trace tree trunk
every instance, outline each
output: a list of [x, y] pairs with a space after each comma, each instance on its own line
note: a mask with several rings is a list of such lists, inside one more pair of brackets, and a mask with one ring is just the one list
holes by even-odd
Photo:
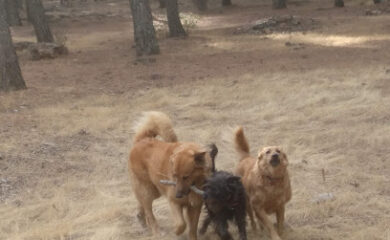
[[175, 37], [186, 36], [186, 33], [182, 25], [179, 14], [178, 8], [178, 4], [177, 0], [164, 0], [166, 1], [166, 5], [168, 22], [169, 32], [171, 37]]
[[381, 2], [381, 0], [373, 0], [374, 4], [382, 3]]
[[37, 39], [38, 42], [54, 42], [54, 40], [50, 27], [46, 18], [44, 9], [41, 0], [26, 0], [27, 10], [28, 10], [31, 22], [33, 24]]
[[287, 7], [286, 4], [286, 0], [272, 0], [273, 2], [273, 8], [276, 9], [282, 9]]
[[344, 0], [335, 0], [334, 6], [337, 7], [344, 7]]
[[207, 0], [193, 0], [194, 5], [195, 4], [199, 11], [206, 11], [207, 9]]
[[21, 10], [23, 9], [23, 0], [16, 0], [18, 8]]
[[25, 0], [26, 13], [27, 21], [31, 23], [33, 22], [32, 19], [30, 12], [31, 12], [29, 8], [29, 6], [28, 1], [30, 0]]
[[8, 24], [6, 20], [5, 4], [5, 0], [0, 0], [0, 90], [5, 91], [22, 89], [26, 88], [24, 80], [22, 76], [18, 60], [15, 50], [13, 46]]
[[232, 5], [231, 0], [222, 0], [222, 6], [228, 6]]
[[160, 52], [158, 43], [156, 37], [155, 29], [153, 25], [153, 21], [149, 4], [148, 0], [129, 0], [132, 14], [133, 18], [134, 32], [134, 38], [136, 45], [136, 51], [138, 56], [143, 55], [148, 55], [157, 54]]
[[20, 19], [19, 14], [18, 4], [16, 0], [7, 0], [5, 1], [6, 7], [7, 20], [10, 27], [11, 26], [21, 26], [22, 24]]
[[165, 0], [159, 0], [159, 7], [161, 8], [165, 8], [166, 6], [166, 4]]

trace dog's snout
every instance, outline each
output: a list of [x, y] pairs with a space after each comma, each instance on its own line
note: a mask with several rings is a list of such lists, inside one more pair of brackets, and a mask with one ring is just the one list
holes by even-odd
[[183, 198], [184, 195], [182, 191], [178, 191], [177, 193], [176, 191], [176, 198]]
[[275, 153], [276, 154], [273, 154], [270, 162], [273, 167], [275, 167], [280, 164], [279, 154]]

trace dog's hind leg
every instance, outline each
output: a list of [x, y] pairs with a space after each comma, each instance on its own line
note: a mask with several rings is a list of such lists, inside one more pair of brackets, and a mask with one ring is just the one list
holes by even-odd
[[206, 233], [208, 227], [212, 220], [210, 216], [208, 214], [203, 222], [202, 226], [199, 232], [202, 235]]
[[133, 189], [136, 197], [140, 205], [139, 210], [137, 217], [138, 217], [138, 215], [142, 225], [142, 218], [145, 219], [147, 224], [151, 229], [154, 235], [160, 235], [160, 231], [152, 209], [152, 204], [154, 200], [160, 197], [160, 194], [155, 186], [151, 184], [148, 184], [144, 182], [133, 181]]
[[186, 227], [186, 223], [183, 216], [183, 207], [178, 204], [173, 202], [169, 200], [171, 211], [175, 220], [176, 227], [175, 228], [175, 234], [178, 235], [182, 234], [185, 231]]
[[200, 206], [188, 206], [187, 209], [187, 214], [189, 225], [189, 240], [197, 240], [197, 231], [199, 219], [201, 211], [202, 205], [198, 205]]
[[284, 222], [285, 208], [286, 207], [282, 206], [281, 207], [277, 209], [276, 213], [277, 225], [279, 234], [281, 235], [283, 234], [284, 226]]

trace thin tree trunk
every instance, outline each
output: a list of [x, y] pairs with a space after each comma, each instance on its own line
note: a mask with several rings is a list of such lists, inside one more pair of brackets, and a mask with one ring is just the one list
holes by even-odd
[[199, 11], [206, 11], [207, 9], [207, 0], [193, 0], [194, 5], [195, 4]]
[[334, 6], [337, 7], [344, 7], [344, 0], [335, 0]]
[[153, 25], [153, 21], [149, 4], [148, 0], [129, 0], [132, 14], [133, 18], [134, 32], [134, 38], [136, 45], [136, 51], [138, 56], [143, 55], [148, 55], [157, 54], [160, 52], [158, 42], [156, 36], [155, 29]]
[[7, 19], [9, 26], [20, 26], [22, 25], [21, 20], [19, 16], [19, 13], [18, 4], [16, 0], [7, 0], [5, 1], [6, 5], [6, 9]]
[[23, 0], [16, 0], [18, 8], [21, 10], [23, 9]]
[[26, 12], [27, 21], [31, 23], [33, 22], [32, 19], [30, 12], [31, 12], [29, 8], [29, 6], [28, 1], [30, 0], [25, 0]]
[[272, 0], [273, 2], [273, 8], [276, 9], [282, 9], [287, 7], [286, 4], [286, 0]]
[[5, 91], [22, 89], [26, 88], [24, 80], [22, 76], [18, 60], [15, 50], [13, 46], [9, 28], [6, 19], [5, 4], [5, 0], [0, 0], [0, 90]]
[[166, 6], [166, 4], [165, 0], [159, 0], [159, 7], [161, 8], [165, 8]]
[[171, 37], [176, 37], [185, 36], [187, 35], [183, 27], [180, 19], [177, 0], [164, 0], [166, 1], [166, 5], [168, 22], [169, 32]]
[[50, 27], [46, 18], [44, 9], [41, 0], [26, 0], [27, 8], [32, 24], [33, 24], [37, 39], [38, 42], [54, 42], [54, 40]]
[[232, 5], [231, 0], [222, 0], [222, 6], [228, 6]]

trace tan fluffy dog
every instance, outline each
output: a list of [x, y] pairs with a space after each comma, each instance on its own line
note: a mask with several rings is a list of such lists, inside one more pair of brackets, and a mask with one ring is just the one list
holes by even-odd
[[[178, 235], [184, 232], [188, 222], [189, 228], [189, 239], [193, 240], [197, 240], [197, 227], [203, 201], [201, 197], [190, 190], [190, 186], [194, 185], [201, 188], [207, 176], [211, 175], [211, 170], [212, 162], [207, 149], [194, 143], [184, 143], [178, 142], [169, 117], [160, 112], [146, 112], [135, 127], [135, 135], [129, 159], [129, 169], [133, 190], [139, 203], [139, 210], [138, 217], [142, 224], [149, 226], [155, 235], [160, 235], [160, 231], [152, 210], [152, 205], [153, 201], [163, 195], [167, 198], [176, 223], [175, 233]], [[161, 184], [159, 180], [169, 180], [177, 182], [175, 186], [169, 186]], [[186, 224], [183, 215], [183, 210], [187, 212], [188, 220]], [[156, 139], [159, 135], [164, 141]]]
[[259, 151], [257, 158], [251, 157], [249, 153], [249, 146], [241, 126], [235, 132], [235, 146], [240, 155], [240, 161], [236, 169], [236, 174], [242, 177], [242, 181], [248, 196], [248, 214], [250, 217], [253, 229], [257, 227], [253, 217], [253, 211], [256, 216], [269, 231], [272, 240], [280, 240], [280, 237], [273, 224], [269, 219], [268, 214], [276, 213], [277, 224], [280, 235], [283, 230], [285, 209], [285, 205], [291, 198], [291, 190], [289, 177], [287, 169], [288, 162], [286, 154], [278, 147], [273, 146], [264, 148]]

